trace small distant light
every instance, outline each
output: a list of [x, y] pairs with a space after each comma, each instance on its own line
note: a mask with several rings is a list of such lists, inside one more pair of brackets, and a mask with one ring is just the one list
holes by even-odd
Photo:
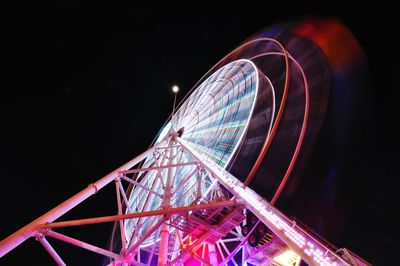
[[179, 91], [179, 87], [176, 85], [175, 84], [172, 88], [172, 90], [175, 94], [176, 93]]

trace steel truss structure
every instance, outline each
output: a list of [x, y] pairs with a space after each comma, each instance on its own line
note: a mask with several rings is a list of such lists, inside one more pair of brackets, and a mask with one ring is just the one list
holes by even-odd
[[[0, 244], [0, 258], [32, 236], [41, 243], [58, 265], [66, 265], [64, 261], [48, 242], [47, 238], [54, 238], [110, 258], [110, 265], [280, 265], [275, 259], [278, 251], [291, 250], [298, 254], [308, 265], [370, 265], [346, 249], [336, 249], [331, 245], [322, 242], [293, 221], [207, 156], [198, 152], [176, 134], [174, 134], [99, 180], [5, 239]], [[118, 252], [95, 246], [57, 232], [57, 228], [101, 223], [117, 221], [122, 249]], [[110, 216], [64, 221], [56, 220], [61, 216], [110, 183], [115, 183], [118, 213]], [[244, 236], [240, 225], [245, 218], [245, 211], [250, 211], [266, 226], [272, 231], [273, 235], [266, 244], [259, 247], [250, 247], [247, 242], [249, 234]], [[125, 182], [152, 195], [161, 199], [161, 204], [154, 208], [137, 212], [130, 210], [128, 202], [128, 192], [123, 188]], [[168, 175], [157, 175], [163, 185], [163, 194], [132, 179], [131, 174], [151, 171], [158, 173], [166, 170]], [[171, 206], [171, 195], [189, 184], [197, 189], [189, 190], [194, 201], [187, 205]], [[140, 234], [140, 222], [135, 223], [137, 227], [129, 242], [125, 229], [128, 222], [134, 220], [139, 221], [149, 219], [148, 227], [144, 233]], [[175, 188], [171, 185], [177, 170], [186, 167], [195, 168]], [[152, 156], [159, 164], [144, 168], [138, 168], [139, 163]], [[174, 158], [183, 152], [191, 161], [184, 163], [175, 163]], [[195, 185], [190, 182], [196, 171], [200, 177]], [[203, 184], [207, 178], [212, 184], [205, 192]], [[158, 240], [153, 238], [159, 234]], [[250, 230], [255, 230], [255, 226]]]
[[[309, 265], [335, 266], [344, 265], [362, 266], [369, 264], [345, 248], [338, 249], [288, 217], [273, 205], [281, 193], [295, 166], [306, 159], [306, 154], [321, 126], [328, 103], [328, 96], [332, 84], [343, 83], [352, 72], [350, 67], [344, 76], [333, 53], [342, 55], [342, 48], [331, 44], [331, 39], [348, 36], [344, 43], [356, 44], [356, 40], [340, 23], [329, 20], [322, 23], [305, 21], [299, 24], [273, 28], [246, 41], [222, 59], [203, 77], [175, 110], [176, 94], [174, 100], [173, 113], [156, 138], [154, 146], [104, 177], [0, 242], [0, 258], [32, 236], [36, 238], [60, 266], [66, 263], [46, 239], [54, 238], [105, 256], [109, 259], [109, 265], [275, 265], [299, 265], [300, 258]], [[66, 221], [59, 221], [60, 217], [110, 183], [114, 183], [116, 193], [117, 213], [109, 216]], [[57, 232], [58, 228], [93, 224], [113, 221], [114, 227], [110, 248], [101, 248]], [[271, 194], [271, 203], [248, 187], [249, 183], [264, 195]], [[352, 59], [347, 53], [340, 58]]]

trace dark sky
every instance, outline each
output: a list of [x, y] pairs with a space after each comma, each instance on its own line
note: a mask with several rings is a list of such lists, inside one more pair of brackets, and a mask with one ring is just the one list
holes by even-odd
[[[353, 215], [338, 246], [345, 245], [376, 265], [396, 265], [394, 250], [400, 247], [394, 236], [395, 221], [394, 214], [398, 211], [395, 181], [399, 175], [396, 170], [400, 158], [397, 151], [400, 147], [396, 127], [399, 122], [398, 99], [395, 85], [395, 74], [399, 69], [393, 40], [397, 31], [393, 7], [380, 1], [371, 6], [350, 7], [338, 2], [304, 3], [292, 5], [282, 1], [271, 1], [258, 4], [245, 1], [180, 5], [148, 3], [143, 6], [62, 1], [50, 1], [46, 3], [15, 4], [4, 8], [2, 40], [6, 45], [2, 52], [0, 159], [1, 178], [0, 197], [2, 217], [0, 235], [2, 239], [146, 149], [172, 110], [173, 94], [169, 91], [173, 84], [178, 83], [182, 90], [180, 98], [194, 85], [209, 68], [246, 38], [272, 24], [308, 15], [335, 16], [347, 25], [359, 40], [366, 53], [372, 87], [371, 118], [371, 134], [360, 157], [367, 160], [355, 160], [357, 166], [350, 175], [358, 175], [357, 183], [343, 183], [341, 189], [351, 196], [348, 200], [353, 202]], [[0, 260], [0, 265], [21, 265], [28, 262], [37, 265], [55, 265], [40, 244], [31, 239]], [[116, 210], [114, 189], [110, 186], [64, 218], [79, 218], [113, 214]], [[69, 265], [100, 265], [102, 257], [52, 240], [56, 249]], [[61, 231], [67, 234], [100, 246], [106, 246], [111, 225], [105, 224]]]

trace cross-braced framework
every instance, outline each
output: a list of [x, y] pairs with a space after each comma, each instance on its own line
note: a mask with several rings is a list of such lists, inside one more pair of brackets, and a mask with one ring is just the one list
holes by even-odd
[[[35, 237], [51, 255], [58, 265], [67, 265], [46, 239], [53, 238], [108, 257], [111, 265], [285, 265], [281, 257], [288, 254], [295, 264], [300, 258], [310, 265], [369, 265], [346, 249], [336, 250], [332, 245], [322, 242], [288, 218], [264, 199], [229, 173], [206, 155], [198, 153], [193, 147], [175, 133], [93, 184], [7, 238], [0, 243], [0, 256], [4, 255], [30, 237]], [[66, 221], [55, 221], [62, 215], [110, 183], [115, 183], [118, 211], [117, 215]], [[117, 221], [120, 246], [118, 251], [97, 247], [57, 232], [57, 228], [92, 224]], [[249, 245], [249, 238], [255, 230], [259, 230], [259, 224], [269, 229], [260, 245]], [[254, 214], [259, 220], [247, 231], [242, 230], [246, 212]], [[128, 199], [143, 194], [147, 201], [139, 203]], [[151, 161], [149, 167], [139, 166], [141, 161]], [[177, 183], [176, 178], [179, 171], [186, 173]], [[147, 183], [141, 180], [150, 173], [152, 177]]]

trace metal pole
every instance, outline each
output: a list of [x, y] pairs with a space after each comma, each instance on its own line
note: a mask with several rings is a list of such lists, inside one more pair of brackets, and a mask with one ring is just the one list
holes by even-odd
[[159, 253], [158, 264], [156, 265], [160, 266], [163, 266], [167, 264], [168, 256], [168, 251], [169, 231], [169, 226], [165, 223], [164, 223], [161, 228], [160, 237], [161, 238], [160, 243]]
[[238, 200], [226, 200], [228, 201], [215, 202], [204, 204], [192, 205], [180, 207], [165, 209], [151, 211], [141, 212], [119, 215], [115, 215], [99, 217], [82, 219], [41, 224], [38, 228], [42, 229], [53, 228], [58, 228], [76, 226], [94, 224], [98, 223], [111, 222], [122, 220], [154, 216], [172, 214], [182, 213], [194, 210], [201, 209], [209, 209], [230, 206], [237, 206], [242, 204], [242, 202]]
[[37, 237], [36, 240], [38, 240], [48, 252], [52, 258], [56, 261], [57, 265], [62, 266], [66, 266], [65, 262], [64, 262], [58, 254], [50, 244], [45, 238], [43, 235], [41, 235]]
[[153, 153], [156, 147], [153, 147], [123, 165], [102, 178], [93, 184], [89, 184], [89, 186], [51, 210], [30, 223], [0, 242], [0, 258], [19, 245], [34, 234], [37, 230], [39, 225], [46, 223], [52, 222], [79, 204], [95, 193], [106, 185], [112, 181], [118, 176], [120, 172], [131, 168]]
[[185, 166], [191, 165], [195, 165], [197, 163], [195, 162], [186, 162], [188, 163], [173, 164], [163, 165], [150, 167], [146, 168], [142, 168], [130, 170], [121, 171], [120, 174], [127, 174], [140, 172], [144, 172], [154, 170], [161, 170], [167, 168], [173, 168]]
[[[151, 208], [151, 202], [152, 204], [154, 198], [154, 194], [153, 193], [149, 193], [142, 208], [141, 212], [146, 212], [150, 210]], [[128, 249], [132, 249], [130, 248], [135, 245], [135, 244], [138, 240], [138, 235], [140, 231], [140, 227], [136, 227], [135, 231], [133, 233], [130, 238]], [[150, 190], [153, 191], [158, 187], [160, 181], [160, 179], [162, 183], [162, 177], [158, 178], [159, 176], [159, 172], [158, 172], [152, 182]], [[165, 150], [159, 155], [163, 157], [162, 158], [160, 164], [162, 166], [166, 160], [166, 151], [168, 150]], [[156, 155], [155, 154], [153, 155], [154, 159], [154, 164], [158, 165], [158, 159]], [[141, 217], [137, 222], [136, 224], [139, 225], [143, 222]], [[169, 140], [168, 139], [168, 144], [169, 144]], [[169, 145], [165, 146], [169, 147]]]
[[171, 120], [175, 112], [175, 108], [176, 102], [177, 93], [178, 92], [174, 93], [174, 98], [173, 109], [171, 118]]
[[130, 262], [134, 261], [134, 257], [136, 252], [139, 248], [142, 243], [162, 225], [166, 220], [166, 218], [162, 218], [161, 220], [156, 223], [156, 224], [146, 231], [146, 233], [142, 236], [143, 237], [136, 242], [135, 242], [133, 246], [129, 247], [129, 248], [126, 253], [127, 253], [127, 256], [122, 260]]
[[[163, 266], [167, 264], [168, 260], [168, 245], [170, 232], [169, 234], [169, 228], [168, 224], [164, 223], [161, 228], [160, 238], [160, 246], [159, 251], [158, 266]], [[168, 168], [166, 184], [164, 191], [164, 209], [169, 209], [170, 207], [171, 191], [171, 184], [173, 176], [173, 173], [175, 168]], [[170, 146], [169, 153], [169, 165], [174, 165], [174, 150], [175, 148], [171, 146], [175, 144], [173, 139], [172, 138], [169, 144], [171, 147]]]
[[[122, 215], [122, 205], [120, 191], [119, 185], [120, 183], [120, 179], [117, 177], [115, 180], [115, 184], [117, 197], [118, 215]], [[124, 220], [120, 220], [119, 222], [121, 239], [122, 251], [124, 252], [126, 249], [126, 240], [125, 233]]]
[[95, 246], [76, 239], [56, 232], [49, 230], [51, 231], [46, 232], [46, 235], [76, 246], [80, 247], [105, 256], [115, 259], [119, 259], [119, 255], [115, 253], [109, 251]]
[[125, 176], [121, 177], [126, 181], [145, 190], [156, 195], [161, 198], [163, 197], [162, 194], [159, 193], [141, 184], [140, 183], [133, 180]]
[[212, 265], [218, 265], [218, 262], [216, 249], [214, 244], [208, 244], [208, 248], [210, 263]]

